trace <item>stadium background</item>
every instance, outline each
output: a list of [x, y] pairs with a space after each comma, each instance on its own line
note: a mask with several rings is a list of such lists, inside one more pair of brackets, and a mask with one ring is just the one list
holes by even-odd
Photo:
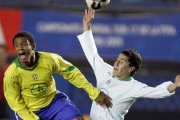
[[[105, 9], [96, 13], [96, 17], [92, 28], [95, 35], [96, 43], [100, 54], [105, 60], [107, 62], [112, 65], [118, 54], [122, 50], [130, 48], [133, 48], [139, 51], [143, 59], [143, 63], [142, 67], [135, 77], [138, 80], [151, 86], [155, 86], [165, 81], [174, 81], [175, 75], [179, 73], [180, 65], [180, 22], [180, 0], [111, 0], [111, 1], [110, 5]], [[92, 70], [84, 55], [76, 36], [82, 32], [82, 18], [84, 10], [86, 6], [84, 0], [4, 0], [0, 0], [0, 43], [4, 43], [8, 46], [10, 55], [9, 62], [11, 62], [14, 57], [14, 50], [11, 42], [14, 34], [19, 31], [28, 31], [32, 33], [36, 39], [37, 47], [37, 51], [45, 51], [57, 53], [61, 55], [67, 60], [71, 62], [83, 72], [91, 83], [96, 84], [94, 75]], [[138, 99], [125, 117], [126, 120], [180, 120], [180, 91], [179, 89], [173, 97], [158, 100], [146, 99]], [[54, 75], [56, 79], [58, 89], [61, 91], [66, 93], [79, 108], [82, 113], [88, 115], [90, 111], [91, 101], [85, 92], [74, 87], [58, 75]]]

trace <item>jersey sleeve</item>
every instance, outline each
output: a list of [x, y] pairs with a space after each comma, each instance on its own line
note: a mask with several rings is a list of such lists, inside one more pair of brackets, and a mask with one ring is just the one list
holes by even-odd
[[142, 97], [145, 98], [155, 98], [153, 99], [164, 98], [172, 95], [176, 92], [170, 93], [168, 90], [168, 86], [172, 84], [172, 82], [170, 81], [166, 82], [165, 82], [155, 87], [151, 87], [147, 85], [140, 82], [137, 83], [134, 88], [133, 93], [132, 92], [133, 97], [138, 98]]
[[27, 108], [20, 94], [21, 93], [20, 84], [18, 82], [18, 76], [14, 75], [13, 75], [7, 71], [4, 77], [4, 91], [5, 97], [8, 103], [12, 110], [13, 110], [18, 113], [19, 116], [24, 120], [39, 120], [39, 117]]
[[81, 88], [85, 90], [89, 95], [89, 97], [93, 100], [94, 100], [99, 96], [100, 90], [95, 87], [89, 82], [87, 80], [83, 74], [81, 73], [79, 69], [74, 66], [69, 62], [65, 60], [60, 56], [55, 54], [54, 56], [53, 54], [54, 63], [53, 68], [54, 72], [59, 74], [63, 76], [63, 78], [70, 82], [71, 83], [75, 86], [79, 88]]
[[94, 72], [97, 79], [97, 84], [101, 82], [101, 81], [105, 79], [102, 77], [106, 76], [103, 74], [106, 73], [107, 68], [108, 68], [111, 66], [109, 65], [103, 61], [103, 59], [99, 56], [96, 45], [95, 44], [95, 43], [92, 32], [90, 29], [89, 31], [85, 31], [85, 32], [77, 36], [78, 38], [82, 48], [88, 61], [90, 64]]

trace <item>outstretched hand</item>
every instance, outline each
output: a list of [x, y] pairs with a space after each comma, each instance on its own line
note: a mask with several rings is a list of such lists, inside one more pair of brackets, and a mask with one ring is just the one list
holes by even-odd
[[172, 84], [168, 86], [168, 90], [171, 94], [173, 92], [178, 88], [180, 88], [180, 75], [177, 75], [175, 79], [175, 82]]
[[112, 101], [112, 100], [109, 96], [102, 92], [100, 92], [100, 94], [96, 100], [96, 104], [97, 103], [103, 107], [112, 108], [112, 104], [113, 106]]
[[91, 25], [91, 21], [94, 19], [95, 11], [91, 9], [85, 9], [85, 14], [83, 18], [84, 31], [90, 30]]
[[180, 87], [180, 75], [177, 75], [175, 79], [174, 85], [175, 83], [176, 87]]

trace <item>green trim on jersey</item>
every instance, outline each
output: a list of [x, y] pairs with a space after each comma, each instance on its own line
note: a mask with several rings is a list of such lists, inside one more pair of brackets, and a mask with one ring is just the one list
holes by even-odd
[[34, 70], [38, 64], [38, 61], [39, 57], [38, 52], [35, 53], [36, 59], [35, 64], [31, 67], [23, 67], [20, 63], [18, 58], [17, 58], [13, 61], [16, 65], [16, 66], [21, 68], [25, 70]]
[[123, 79], [119, 78], [118, 80], [125, 81], [131, 81], [132, 79], [132, 77], [130, 77]]
[[75, 69], [75, 67], [73, 66], [68, 67], [66, 70], [62, 71], [64, 72], [69, 72]]
[[[21, 66], [18, 60], [18, 58], [16, 58], [8, 68], [5, 73], [4, 78], [4, 90], [5, 96], [11, 108], [15, 111], [25, 120], [36, 120], [31, 117], [31, 116], [35, 114], [31, 111], [36, 111], [49, 105], [54, 98], [57, 93], [57, 90], [55, 81], [52, 75], [55, 73], [59, 74], [65, 79], [76, 87], [84, 89], [89, 95], [89, 97], [93, 100], [94, 100], [99, 96], [100, 90], [96, 88], [89, 83], [85, 77], [77, 68], [57, 54], [51, 53], [42, 52], [38, 52], [38, 54], [36, 52], [36, 58], [38, 56], [38, 58], [32, 68], [26, 68]], [[32, 112], [31, 114], [29, 113]]]

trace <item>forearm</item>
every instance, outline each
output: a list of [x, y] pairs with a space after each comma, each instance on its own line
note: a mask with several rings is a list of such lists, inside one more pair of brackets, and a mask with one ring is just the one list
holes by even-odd
[[82, 73], [77, 69], [72, 73], [70, 74], [72, 75], [68, 75], [68, 79], [67, 77], [66, 79], [75, 86], [79, 88], [81, 88], [85, 90], [89, 95], [89, 97], [93, 100], [94, 100], [99, 96], [100, 90], [95, 87], [89, 82], [88, 81]]
[[105, 76], [103, 75], [107, 69], [107, 66], [109, 69], [109, 64], [108, 66], [100, 56], [97, 50], [97, 49], [93, 35], [91, 30], [87, 30], [89, 31], [86, 31], [83, 33], [77, 36], [81, 46], [86, 57], [91, 66], [92, 67], [97, 79], [98, 80], [102, 80], [101, 78], [99, 79], [100, 76]]
[[9, 105], [13, 111], [17, 112], [18, 115], [24, 120], [39, 120], [39, 117], [27, 108], [24, 102], [21, 102], [24, 100], [20, 99], [22, 100], [18, 99], [20, 100], [16, 101], [15, 102], [15, 98], [12, 98], [6, 97], [6, 99]]
[[23, 100], [15, 101], [15, 98], [12, 98], [6, 97], [6, 99], [10, 107], [13, 111], [17, 112], [18, 115], [24, 120], [39, 120], [39, 117], [27, 108], [26, 105], [21, 101]]
[[91, 23], [83, 23], [84, 32], [85, 31], [87, 31], [91, 29]]
[[170, 81], [166, 81], [168, 82], [165, 82], [155, 87], [151, 87], [144, 84], [139, 84], [138, 86], [140, 87], [138, 88], [135, 90], [134, 89], [133, 96], [136, 98], [141, 98], [139, 97], [148, 98], [154, 98], [152, 99], [164, 98], [172, 95], [174, 94], [173, 90], [171, 93], [168, 89], [170, 85], [171, 86], [173, 83]]
[[95, 57], [95, 55], [99, 54], [97, 52], [97, 50], [94, 40], [92, 33], [92, 31], [88, 31], [84, 32], [84, 33], [77, 36], [82, 48], [85, 55], [87, 59], [91, 65], [93, 67], [94, 67], [93, 64]]
[[175, 91], [177, 87], [176, 84], [172, 83], [174, 84], [169, 85], [168, 87], [168, 91], [171, 93]]
[[72, 81], [73, 84], [78, 87], [83, 89], [88, 93], [90, 98], [93, 100], [94, 100], [99, 96], [100, 90], [95, 87], [89, 82], [87, 80], [82, 74], [78, 74], [75, 79], [76, 80]]

